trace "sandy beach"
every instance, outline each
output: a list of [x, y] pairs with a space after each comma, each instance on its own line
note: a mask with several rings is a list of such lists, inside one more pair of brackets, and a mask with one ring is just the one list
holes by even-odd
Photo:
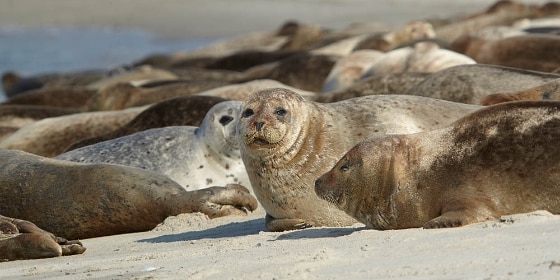
[[[84, 254], [47, 259], [4, 262], [0, 264], [0, 279], [497, 279], [560, 279], [560, 217], [543, 211], [506, 216], [500, 219], [459, 228], [434, 230], [414, 229], [384, 231], [368, 230], [361, 223], [349, 227], [327, 228], [313, 228], [279, 233], [266, 231], [264, 225], [264, 211], [262, 207], [246, 216], [232, 216], [210, 220], [204, 215], [196, 213], [170, 217], [152, 231], [81, 240], [87, 249]], [[482, 10], [494, 2], [485, 0], [463, 1], [432, 0], [428, 1], [308, 0], [303, 1], [243, 0], [226, 1], [180, 0], [151, 1], [147, 0], [48, 0], [0, 0], [0, 26], [14, 25], [28, 27], [66, 25], [140, 28], [165, 37], [224, 37], [240, 35], [248, 32], [275, 29], [284, 21], [292, 19], [315, 23], [332, 28], [341, 28], [355, 22], [378, 22], [379, 26], [388, 28], [416, 19], [431, 17], [448, 17]], [[528, 3], [543, 3], [547, 1], [520, 1]]]

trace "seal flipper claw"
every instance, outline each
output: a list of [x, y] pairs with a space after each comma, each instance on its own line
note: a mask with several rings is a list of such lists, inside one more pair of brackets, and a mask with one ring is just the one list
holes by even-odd
[[248, 211], [254, 211], [258, 206], [258, 201], [250, 193], [247, 188], [236, 184], [229, 184], [224, 187], [212, 187], [190, 192], [193, 197], [190, 198], [195, 206], [192, 212], [201, 212], [207, 215], [211, 218], [214, 218], [231, 215], [246, 215]]
[[271, 231], [276, 232], [291, 230], [303, 229], [308, 228], [313, 226], [313, 225], [301, 219], [277, 219], [267, 214], [265, 218], [265, 223], [267, 230]]

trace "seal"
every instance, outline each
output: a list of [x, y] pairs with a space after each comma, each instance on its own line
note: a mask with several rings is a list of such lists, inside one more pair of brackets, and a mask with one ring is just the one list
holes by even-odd
[[357, 50], [337, 61], [324, 81], [321, 92], [330, 92], [344, 89], [349, 87], [359, 79], [366, 69], [370, 68], [377, 58], [382, 57], [385, 53], [375, 50]]
[[126, 108], [149, 105], [168, 99], [183, 96], [187, 96], [202, 91], [225, 85], [225, 83], [220, 81], [178, 81], [168, 84], [145, 88], [139, 86], [135, 86], [127, 83], [121, 83], [109, 86], [100, 90], [90, 98], [84, 106], [86, 111], [118, 110]]
[[83, 254], [87, 250], [80, 241], [76, 240], [70, 241], [64, 238], [54, 236], [53, 234], [41, 229], [29, 221], [11, 218], [0, 215], [0, 261], [7, 261], [44, 258], [56, 257], [64, 255]]
[[248, 186], [249, 180], [240, 155], [239, 146], [236, 139], [236, 124], [239, 120], [241, 101], [226, 101], [217, 104], [209, 110], [200, 127], [188, 126], [171, 126], [146, 130], [122, 137], [87, 146], [64, 153], [54, 158], [59, 159], [85, 163], [106, 163], [126, 165], [154, 171], [166, 175], [181, 185], [187, 190], [196, 190], [214, 185], [241, 184]]
[[415, 96], [393, 95], [382, 95], [366, 96], [333, 103], [324, 104], [307, 101], [301, 96], [287, 89], [275, 88], [255, 92], [244, 103], [238, 127], [238, 139], [241, 149], [241, 153], [254, 193], [266, 212], [266, 226], [268, 230], [278, 231], [315, 226], [340, 226], [355, 223], [354, 219], [317, 197], [313, 190], [313, 184], [316, 178], [328, 171], [344, 153], [360, 141], [370, 137], [391, 133], [412, 133], [442, 127], [481, 107]]
[[544, 210], [560, 215], [560, 147], [557, 142], [560, 136], [560, 102], [550, 101], [524, 101], [501, 104], [484, 108], [464, 117], [445, 128], [409, 135], [396, 135], [369, 139], [361, 142], [347, 152], [332, 169], [315, 181], [315, 190], [318, 196], [332, 203], [370, 228], [383, 230], [420, 227], [429, 228], [456, 227], [498, 218], [503, 215]]
[[14, 133], [0, 141], [0, 149], [16, 149], [47, 157], [52, 157], [61, 153], [71, 144], [79, 140], [101, 134], [107, 131], [114, 130], [130, 121], [146, 108], [144, 107], [135, 107], [130, 109], [115, 111], [91, 112], [80, 113], [43, 119], [26, 125], [22, 127]]
[[267, 88], [271, 88], [280, 87], [289, 89], [296, 92], [301, 95], [305, 97], [310, 99], [315, 98], [317, 94], [313, 92], [303, 90], [286, 85], [279, 82], [275, 80], [267, 79], [258, 79], [256, 80], [252, 80], [247, 82], [228, 85], [223, 86], [207, 90], [193, 94], [193, 95], [208, 96], [213, 96], [242, 101], [246, 99], [250, 95], [254, 92], [260, 90]]
[[353, 84], [346, 88], [330, 92], [323, 92], [315, 96], [312, 100], [317, 102], [328, 103], [340, 101], [356, 97], [371, 95], [386, 95], [401, 94], [408, 91], [412, 88], [426, 79], [431, 73], [423, 72], [402, 72], [400, 73], [391, 73], [386, 75], [367, 77], [357, 80]]
[[299, 89], [314, 92], [319, 92], [323, 85], [324, 80], [328, 76], [331, 69], [339, 58], [339, 56], [330, 55], [314, 54], [310, 52], [303, 52], [285, 58], [274, 63], [261, 65], [250, 68], [244, 72], [244, 77], [237, 82], [245, 82], [258, 79], [271, 79]]
[[30, 76], [23, 76], [17, 72], [11, 71], [5, 72], [2, 76], [2, 88], [7, 97], [11, 98], [21, 93], [35, 89], [45, 88], [56, 88], [81, 87], [100, 79], [106, 76], [107, 70], [80, 70], [82, 71], [48, 73]]
[[31, 221], [39, 227], [58, 236], [63, 236], [69, 239], [80, 239], [150, 230], [170, 216], [182, 213], [202, 212], [213, 218], [229, 215], [245, 215], [247, 210], [251, 211], [257, 208], [258, 203], [245, 187], [238, 185], [227, 185], [223, 187], [213, 187], [189, 192], [166, 176], [142, 169], [112, 164], [83, 164], [42, 157], [15, 150], [0, 150], [0, 179], [1, 183], [0, 212], [4, 215]]
[[421, 82], [407, 90], [402, 94], [423, 96], [457, 102], [471, 104], [479, 104], [481, 99], [485, 96], [496, 93], [503, 92], [514, 92], [541, 85], [560, 78], [560, 75], [508, 67], [492, 65], [476, 64], [462, 65], [447, 68], [431, 74]]
[[516, 92], [510, 93], [497, 93], [488, 95], [480, 99], [480, 104], [485, 106], [492, 105], [505, 102], [517, 101], [522, 100], [560, 100], [560, 78], [558, 79], [544, 84], [540, 86], [527, 89]]
[[61, 108], [47, 106], [27, 105], [2, 105], [0, 108], [0, 125], [5, 126], [20, 127], [25, 125], [45, 118], [54, 117], [78, 113], [81, 112], [77, 109]]
[[69, 87], [59, 88], [43, 88], [30, 90], [18, 94], [7, 99], [2, 102], [2, 106], [11, 105], [27, 105], [57, 107], [57, 108], [80, 109], [85, 106], [90, 98], [95, 95], [96, 91], [77, 87], [73, 88]]
[[110, 132], [80, 140], [68, 146], [64, 151], [65, 152], [86, 146], [124, 136], [141, 131], [154, 128], [169, 126], [199, 126], [209, 110], [215, 105], [226, 100], [222, 98], [209, 96], [184, 96], [161, 101], [152, 105], [140, 113], [129, 122], [122, 126]]
[[461, 37], [451, 43], [450, 49], [457, 52], [462, 53], [474, 59], [479, 63], [505, 66], [543, 72], [552, 72], [560, 68], [560, 38], [554, 35], [540, 34], [528, 34], [526, 35], [516, 36], [493, 40], [487, 40], [478, 37], [467, 35]]
[[436, 42], [427, 41], [423, 41], [414, 44], [412, 47], [405, 47], [396, 49], [388, 52], [373, 61], [370, 67], [363, 72], [361, 77], [376, 76], [382, 76], [390, 73], [407, 72], [436, 72], [443, 69], [459, 65], [472, 64], [476, 64], [476, 61], [465, 55], [445, 49], [440, 48]]

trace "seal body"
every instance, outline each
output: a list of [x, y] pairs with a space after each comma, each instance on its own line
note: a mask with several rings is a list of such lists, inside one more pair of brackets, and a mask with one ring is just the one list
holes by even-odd
[[42, 119], [24, 126], [0, 142], [0, 148], [5, 149], [17, 149], [43, 156], [52, 157], [60, 154], [71, 144], [79, 140], [102, 134], [108, 131], [114, 130], [130, 121], [146, 108], [144, 107], [135, 107], [124, 110], [96, 112], [88, 112], [65, 115]]
[[554, 214], [560, 214], [560, 147], [557, 142], [560, 136], [560, 102], [525, 101], [502, 104], [488, 107], [471, 114], [442, 129], [409, 135], [400, 135], [369, 139], [358, 144], [346, 153], [331, 170], [316, 180], [314, 189], [318, 195], [370, 227], [376, 229], [399, 229], [415, 227], [434, 228], [460, 226], [497, 218], [502, 215], [540, 210], [546, 210]]
[[182, 213], [203, 212], [211, 218], [234, 214], [245, 214], [247, 210], [255, 210], [258, 202], [252, 197], [247, 189], [239, 185], [228, 185], [224, 188], [220, 187], [213, 187], [197, 191], [188, 191], [166, 176], [142, 169], [113, 164], [84, 164], [41, 157], [20, 151], [0, 149], [0, 213], [7, 216], [29, 221], [52, 234], [70, 239], [79, 239], [150, 230], [170, 216]]
[[560, 100], [560, 78], [558, 79], [544, 84], [540, 86], [527, 89], [515, 92], [508, 93], [508, 92], [490, 94], [480, 99], [480, 104], [485, 106], [492, 105], [505, 102], [525, 100]]
[[201, 127], [187, 126], [172, 126], [151, 129], [76, 149], [62, 154], [55, 158], [85, 163], [108, 163], [126, 165], [145, 169], [167, 175], [188, 190], [195, 190], [218, 184], [222, 185], [233, 183], [249, 185], [249, 181], [241, 157], [235, 134], [236, 124], [240, 116], [241, 101], [227, 101], [219, 103], [211, 108], [202, 122]]
[[315, 195], [313, 188], [313, 181], [330, 169], [345, 152], [360, 141], [373, 136], [391, 133], [412, 133], [443, 126], [480, 107], [414, 96], [383, 95], [367, 96], [334, 103], [324, 104], [307, 101], [299, 95], [289, 90], [276, 88], [255, 92], [244, 103], [238, 128], [238, 134], [242, 158], [245, 165], [255, 194], [267, 213], [267, 229], [274, 231], [278, 231], [311, 226], [338, 226], [351, 224], [355, 221], [343, 212], [336, 209]]

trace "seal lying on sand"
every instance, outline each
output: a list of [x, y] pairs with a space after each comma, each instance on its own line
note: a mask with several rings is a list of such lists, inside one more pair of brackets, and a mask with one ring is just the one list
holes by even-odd
[[480, 104], [485, 106], [492, 105], [505, 102], [525, 100], [560, 100], [560, 78], [558, 79], [540, 86], [516, 92], [508, 93], [497, 93], [488, 95], [484, 97], [480, 100]]
[[23, 220], [11, 218], [0, 215], [0, 261], [6, 261], [55, 257], [63, 255], [68, 255], [81, 254], [87, 249], [82, 245], [80, 241], [69, 241], [61, 237], [57, 237], [50, 233], [41, 229], [31, 222]]
[[85, 163], [106, 163], [126, 165], [145, 169], [169, 176], [187, 190], [194, 190], [216, 185], [223, 185], [231, 183], [242, 184], [248, 186], [249, 180], [240, 156], [239, 146], [236, 139], [236, 124], [239, 120], [241, 105], [241, 101], [227, 101], [216, 104], [209, 110], [200, 127], [188, 126], [173, 126], [151, 129], [114, 139], [87, 146], [59, 155], [55, 158]]
[[462, 104], [416, 96], [385, 95], [367, 96], [334, 103], [324, 104], [307, 101], [301, 96], [287, 89], [275, 88], [256, 92], [245, 101], [238, 127], [238, 136], [241, 154], [255, 194], [267, 213], [266, 227], [272, 231], [279, 231], [312, 226], [339, 226], [351, 224], [355, 222], [352, 218], [317, 197], [313, 191], [313, 182], [321, 175], [328, 171], [345, 152], [359, 142], [369, 137], [391, 133], [412, 133], [442, 127], [481, 107], [472, 105]]
[[471, 114], [442, 129], [410, 135], [387, 136], [363, 141], [354, 147], [328, 172], [315, 181], [315, 190], [318, 195], [370, 227], [376, 229], [399, 229], [417, 227], [431, 228], [454, 227], [498, 218], [502, 215], [543, 210], [556, 214], [560, 214], [560, 132], [560, 102], [550, 101], [527, 101], [508, 103], [487, 107]]
[[234, 214], [245, 214], [247, 210], [255, 210], [258, 204], [246, 188], [240, 185], [229, 185], [225, 187], [213, 187], [189, 192], [166, 176], [137, 168], [111, 164], [83, 164], [41, 157], [20, 151], [0, 150], [0, 214], [31, 221], [39, 227], [56, 235], [72, 239], [79, 239], [151, 230], [169, 216], [194, 212], [202, 212], [213, 218]]

